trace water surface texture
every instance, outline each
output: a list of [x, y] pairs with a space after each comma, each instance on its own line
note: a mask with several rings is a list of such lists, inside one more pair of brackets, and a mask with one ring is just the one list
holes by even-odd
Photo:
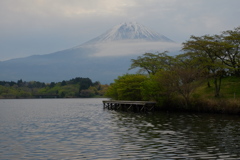
[[0, 159], [240, 159], [240, 117], [236, 116], [207, 114], [171, 113], [164, 112], [158, 113], [132, 113], [103, 110], [102, 99], [28, 99], [26, 100], [0, 100]]

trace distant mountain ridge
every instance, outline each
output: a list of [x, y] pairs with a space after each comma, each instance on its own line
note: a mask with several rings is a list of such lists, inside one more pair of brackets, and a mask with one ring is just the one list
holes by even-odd
[[157, 32], [153, 31], [142, 25], [137, 23], [137, 22], [126, 22], [115, 26], [103, 34], [85, 43], [86, 44], [93, 44], [107, 42], [119, 41], [126, 40], [137, 40], [152, 41], [171, 42], [175, 42]]
[[123, 74], [126, 74], [131, 64], [131, 59], [134, 59], [147, 52], [161, 52], [168, 50], [172, 55], [177, 53], [180, 49], [180, 45], [174, 42], [170, 39], [135, 22], [128, 23], [123, 23], [114, 27], [105, 33], [89, 41], [78, 46], [48, 54], [42, 55], [35, 55], [23, 58], [18, 58], [0, 62], [0, 80], [15, 81], [22, 79], [26, 81], [32, 81], [32, 80], [44, 82], [57, 82], [77, 77], [87, 77], [95, 81], [99, 81], [102, 83], [111, 83], [114, 79]]

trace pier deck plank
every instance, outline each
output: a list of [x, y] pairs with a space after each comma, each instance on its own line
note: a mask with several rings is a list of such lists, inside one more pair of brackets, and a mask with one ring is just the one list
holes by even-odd
[[153, 111], [156, 104], [156, 102], [152, 101], [131, 101], [115, 100], [107, 100], [103, 101], [103, 106], [104, 110], [106, 108], [110, 110], [115, 110], [136, 111], [140, 112], [142, 111], [146, 112], [149, 111]]

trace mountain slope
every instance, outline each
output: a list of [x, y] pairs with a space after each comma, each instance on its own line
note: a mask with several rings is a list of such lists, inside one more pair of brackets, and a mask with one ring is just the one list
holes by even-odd
[[131, 63], [131, 59], [134, 59], [147, 52], [162, 52], [168, 49], [172, 54], [176, 54], [180, 47], [181, 46], [168, 38], [162, 35], [150, 30], [143, 26], [136, 23], [124, 23], [114, 27], [106, 33], [87, 42], [81, 45], [68, 49], [44, 55], [37, 55], [0, 62], [0, 80], [15, 81], [22, 79], [28, 81], [34, 80], [44, 82], [50, 82], [66, 80], [76, 77], [87, 77], [95, 81], [99, 81], [102, 83], [111, 83], [114, 79], [123, 74], [127, 73]]

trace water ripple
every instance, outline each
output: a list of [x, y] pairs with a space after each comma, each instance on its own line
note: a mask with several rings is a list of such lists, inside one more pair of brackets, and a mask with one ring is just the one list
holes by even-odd
[[237, 116], [231, 116], [204, 114], [167, 113], [141, 114], [111, 111], [102, 109], [102, 99], [43, 99], [41, 100], [0, 100], [0, 159], [99, 159], [164, 159], [240, 159], [240, 141], [239, 130], [240, 118]]

